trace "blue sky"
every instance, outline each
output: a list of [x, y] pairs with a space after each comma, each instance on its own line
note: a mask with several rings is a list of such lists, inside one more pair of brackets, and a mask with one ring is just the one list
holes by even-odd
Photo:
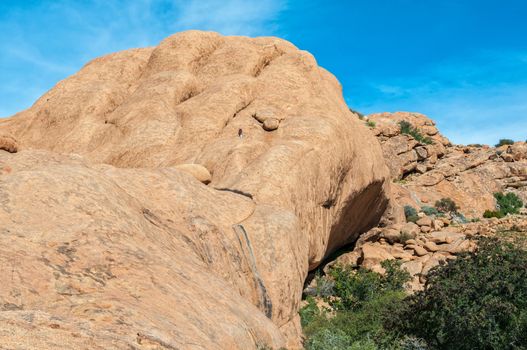
[[346, 100], [351, 107], [364, 113], [404, 110], [424, 113], [436, 120], [441, 130], [455, 143], [494, 143], [500, 138], [527, 139], [527, 0], [371, 0], [367, 1], [229, 0], [75, 0], [0, 0], [0, 117], [6, 117], [26, 108], [58, 81], [74, 73], [89, 60], [104, 54], [129, 48], [155, 45], [166, 36], [187, 29], [215, 30], [221, 33], [252, 36], [269, 35], [279, 36], [314, 54], [319, 64], [334, 73], [342, 84]]

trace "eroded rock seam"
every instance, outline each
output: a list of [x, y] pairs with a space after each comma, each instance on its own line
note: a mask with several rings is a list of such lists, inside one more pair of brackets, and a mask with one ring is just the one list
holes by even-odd
[[243, 249], [243, 245], [241, 236], [243, 236], [249, 255], [249, 257], [246, 256], [247, 260], [249, 261], [251, 270], [253, 274], [255, 282], [257, 286], [259, 294], [259, 306], [263, 308], [265, 314], [270, 320], [272, 317], [272, 302], [270, 299], [262, 279], [259, 274], [256, 266], [256, 262], [250, 242], [246, 231], [242, 224], [236, 224], [232, 226], [236, 234], [245, 256], [245, 249]]

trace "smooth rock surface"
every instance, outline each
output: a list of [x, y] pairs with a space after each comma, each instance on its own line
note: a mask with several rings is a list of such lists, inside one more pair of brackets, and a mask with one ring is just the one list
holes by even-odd
[[[0, 286], [0, 303], [5, 311], [0, 331], [9, 347], [45, 348], [57, 343], [77, 346], [83, 338], [97, 339], [100, 348], [176, 349], [254, 349], [260, 346], [299, 348], [300, 344], [299, 307], [305, 276], [327, 256], [379, 223], [387, 208], [391, 208], [389, 175], [379, 144], [362, 122], [353, 118], [344, 101], [340, 85], [330, 73], [318, 67], [313, 56], [278, 38], [223, 37], [215, 33], [190, 31], [171, 36], [153, 48], [129, 50], [94, 59], [76, 74], [58, 83], [29, 109], [0, 122], [0, 134], [11, 135], [23, 151], [14, 154], [0, 151], [0, 264], [3, 276], [12, 276]], [[206, 176], [193, 174], [199, 181], [174, 167], [183, 164], [201, 164], [210, 174], [210, 184]], [[281, 126], [271, 134], [263, 129], [255, 115], [279, 117]], [[20, 338], [26, 327], [37, 327], [57, 319], [56, 323]]]

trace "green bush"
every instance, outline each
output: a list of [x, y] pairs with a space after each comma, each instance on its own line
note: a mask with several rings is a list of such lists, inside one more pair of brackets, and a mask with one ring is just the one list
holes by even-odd
[[440, 213], [436, 208], [428, 206], [423, 206], [420, 210], [428, 216], [439, 216], [440, 214]]
[[374, 121], [367, 121], [366, 123], [368, 127], [373, 128], [375, 128], [376, 124]]
[[355, 270], [351, 268], [336, 267], [330, 271], [330, 275], [334, 281], [334, 289], [336, 298], [330, 302], [333, 308], [337, 310], [356, 310], [362, 307], [363, 303], [370, 301], [384, 292], [391, 291], [402, 291], [405, 283], [411, 278], [405, 270], [400, 269], [400, 263], [394, 260], [388, 260], [381, 263], [386, 272], [384, 275], [362, 268]]
[[414, 238], [411, 234], [406, 231], [401, 231], [399, 238], [400, 243], [404, 244], [402, 245], [406, 244], [407, 241]]
[[517, 245], [488, 238], [479, 240], [477, 252], [461, 254], [454, 260], [450, 260], [447, 265], [435, 268], [429, 274], [425, 290], [407, 298], [391, 317], [386, 319], [385, 327], [390, 330], [424, 339], [433, 349], [458, 350], [481, 349], [525, 349], [527, 342], [527, 253]]
[[304, 327], [311, 323], [319, 317], [320, 317], [322, 312], [319, 309], [314, 298], [312, 296], [308, 296], [306, 300], [307, 301], [307, 305], [300, 309], [299, 313], [301, 321], [301, 325]]
[[418, 214], [416, 209], [411, 206], [407, 205], [403, 207], [405, 208], [404, 209], [405, 217], [407, 222], [413, 222], [415, 223], [419, 218], [417, 214]]
[[492, 218], [494, 217], [499, 218], [503, 218], [504, 216], [504, 214], [500, 211], [496, 211], [486, 210], [483, 215], [484, 218]]
[[514, 141], [510, 139], [500, 139], [498, 143], [494, 146], [498, 147], [506, 145], [510, 145], [514, 144]]
[[522, 208], [524, 204], [522, 200], [515, 194], [511, 192], [504, 194], [500, 192], [493, 194], [497, 202], [496, 210], [486, 210], [483, 215], [484, 218], [493, 218], [491, 217], [502, 218], [509, 214], [518, 214], [520, 208]]
[[444, 213], [456, 213], [459, 208], [454, 201], [450, 198], [443, 198], [440, 200], [436, 201], [435, 206], [435, 207], [439, 212]]
[[352, 341], [350, 337], [343, 331], [339, 329], [332, 329], [324, 328], [314, 334], [309, 338], [305, 344], [305, 348], [308, 350], [329, 350], [338, 349], [349, 350], [351, 347]]
[[400, 121], [399, 124], [401, 133], [404, 134], [410, 135], [417, 141], [424, 144], [432, 144], [433, 142], [431, 138], [422, 134], [419, 129], [415, 127], [410, 123], [406, 121]]
[[351, 108], [349, 108], [349, 111], [354, 114], [357, 115], [360, 120], [363, 120], [364, 118], [364, 114]]
[[510, 214], [516, 214], [520, 211], [518, 210], [523, 207], [523, 203], [521, 199], [515, 194], [511, 192], [505, 194], [501, 193], [495, 193], [494, 196], [497, 201], [497, 209], [505, 215]]
[[307, 350], [318, 349], [384, 349], [388, 346], [395, 349], [398, 341], [392, 334], [385, 331], [383, 326], [385, 317], [392, 314], [394, 309], [400, 304], [406, 295], [403, 288], [404, 284], [409, 280], [409, 274], [400, 268], [400, 263], [393, 261], [384, 261], [382, 265], [386, 271], [384, 275], [361, 268], [357, 270], [350, 267], [333, 267], [329, 272], [328, 278], [334, 281], [334, 295], [326, 299], [332, 307], [335, 316], [328, 319], [326, 311], [318, 309], [313, 298], [308, 298], [308, 303], [300, 312], [304, 334], [308, 337], [305, 346]]

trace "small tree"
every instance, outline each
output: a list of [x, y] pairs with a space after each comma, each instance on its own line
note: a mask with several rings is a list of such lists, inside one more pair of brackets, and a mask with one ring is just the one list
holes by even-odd
[[406, 134], [411, 136], [417, 141], [424, 144], [432, 144], [433, 142], [431, 138], [427, 136], [424, 136], [417, 127], [415, 127], [410, 123], [406, 121], [401, 121], [399, 122], [400, 130], [401, 134]]
[[454, 201], [450, 198], [443, 198], [435, 202], [435, 207], [439, 212], [444, 213], [456, 213], [459, 208]]
[[457, 259], [449, 261], [446, 266], [440, 266], [430, 271], [424, 291], [416, 293], [405, 301], [406, 305], [386, 320], [386, 327], [424, 339], [434, 349], [459, 350], [486, 349], [524, 349], [527, 342], [527, 253], [519, 244], [505, 243], [495, 239], [486, 238], [479, 241], [477, 251], [460, 255]]
[[500, 139], [498, 143], [497, 145], [496, 143], [496, 147], [500, 147], [506, 145], [510, 145], [514, 144], [514, 141], [510, 139]]

